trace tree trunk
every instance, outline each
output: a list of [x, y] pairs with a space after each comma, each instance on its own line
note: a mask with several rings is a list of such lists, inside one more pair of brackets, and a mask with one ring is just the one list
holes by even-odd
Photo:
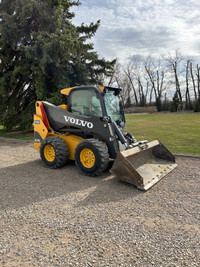
[[135, 87], [131, 78], [131, 75], [130, 70], [126, 70], [128, 71], [124, 70], [124, 72], [128, 78], [131, 84], [134, 94], [135, 102], [138, 107], [138, 99]]
[[187, 60], [186, 73], [186, 96], [185, 94], [186, 100], [186, 109], [190, 109], [191, 105], [191, 102], [189, 88], [189, 77], [188, 79], [189, 73], [189, 62], [191, 61]]
[[177, 73], [177, 62], [176, 62], [174, 63], [173, 64], [173, 68], [175, 77], [176, 91], [178, 95], [181, 105], [182, 105], [183, 100], [182, 102], [182, 96], [180, 88], [180, 85]]
[[200, 68], [197, 63], [197, 75], [196, 73], [197, 77], [197, 81], [198, 95], [199, 100], [200, 98]]
[[153, 76], [151, 73], [150, 69], [147, 68], [147, 66], [145, 66], [146, 71], [149, 77], [152, 84], [152, 86], [155, 96], [155, 100], [157, 98], [157, 94], [155, 86], [155, 84], [154, 80], [152, 76]]
[[197, 100], [197, 98], [196, 87], [194, 78], [192, 66], [192, 62], [190, 62], [190, 72], [192, 80], [194, 93], [195, 99], [196, 102]]
[[153, 89], [153, 85], [150, 92], [150, 96], [149, 100], [150, 106], [152, 103], [152, 99]]
[[164, 79], [164, 71], [162, 71], [161, 76], [160, 90], [159, 95], [160, 99], [162, 96], [163, 87]]

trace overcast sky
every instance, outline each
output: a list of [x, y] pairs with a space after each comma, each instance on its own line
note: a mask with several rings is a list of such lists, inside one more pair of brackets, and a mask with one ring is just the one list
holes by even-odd
[[91, 22], [96, 22], [99, 18], [101, 21], [101, 25], [92, 41], [95, 49], [101, 57], [108, 59], [118, 58], [120, 62], [125, 62], [135, 55], [140, 55], [145, 56], [150, 54], [154, 56], [162, 55], [179, 48], [184, 55], [195, 56], [200, 56], [200, 0], [111, 0], [81, 0], [82, 5], [73, 9], [76, 15], [73, 21], [76, 25], [80, 25], [83, 21], [87, 24]]

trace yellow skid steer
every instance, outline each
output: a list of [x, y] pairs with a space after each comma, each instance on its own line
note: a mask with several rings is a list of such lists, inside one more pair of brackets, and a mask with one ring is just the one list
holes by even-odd
[[118, 178], [136, 186], [138, 188], [146, 191], [176, 167], [175, 158], [171, 152], [158, 140], [150, 142], [144, 141], [136, 142], [135, 138], [129, 133], [124, 133], [125, 125], [125, 118], [121, 98], [121, 89], [117, 88], [101, 86], [78, 86], [61, 90], [66, 99], [64, 104], [57, 106], [45, 101], [36, 101], [36, 113], [34, 116], [34, 148], [40, 152], [41, 159], [46, 166], [54, 169], [67, 164], [68, 160], [74, 160], [76, 165], [82, 174], [93, 176], [100, 175], [108, 168], [110, 160], [115, 161], [110, 171]]

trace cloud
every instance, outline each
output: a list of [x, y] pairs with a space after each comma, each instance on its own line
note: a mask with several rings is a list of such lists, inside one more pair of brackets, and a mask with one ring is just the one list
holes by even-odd
[[77, 24], [94, 22], [101, 18], [101, 25], [92, 41], [96, 50], [100, 56], [105, 57], [109, 59], [118, 58], [123, 61], [135, 54], [144, 55], [159, 55], [175, 49], [180, 48], [183, 53], [195, 56], [200, 52], [199, 48], [200, 40], [199, 36], [200, 20], [199, 12], [200, 8], [200, 2], [196, 0], [146, 0], [147, 1], [139, 0], [104, 0], [100, 1], [94, 0], [82, 0], [82, 5], [73, 9], [76, 15], [74, 22]]
[[130, 57], [130, 62], [136, 62], [141, 63], [139, 62], [144, 61], [145, 57], [139, 54], [136, 54]]

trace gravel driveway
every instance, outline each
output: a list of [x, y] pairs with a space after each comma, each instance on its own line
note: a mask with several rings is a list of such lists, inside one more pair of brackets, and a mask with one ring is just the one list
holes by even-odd
[[39, 153], [33, 149], [33, 143], [24, 141], [16, 141], [0, 138], [0, 266], [16, 267], [33, 266], [98, 266], [137, 266], [141, 267], [156, 266], [200, 266], [200, 158], [177, 158], [178, 167], [174, 171], [164, 178], [147, 192], [138, 191], [135, 187], [113, 178], [108, 172], [97, 178], [93, 178], [81, 175], [73, 163], [61, 169], [53, 170], [44, 167], [39, 157]]

